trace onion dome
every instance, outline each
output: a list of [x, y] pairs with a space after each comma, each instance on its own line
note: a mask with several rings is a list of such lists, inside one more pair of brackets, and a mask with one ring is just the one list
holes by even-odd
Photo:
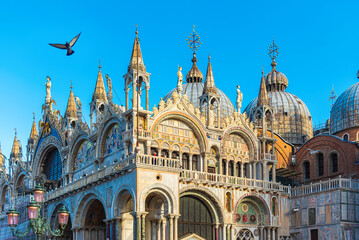
[[[308, 140], [313, 137], [312, 117], [305, 103], [295, 95], [285, 91], [285, 90], [288, 85], [288, 79], [284, 74], [276, 70], [276, 64], [275, 60], [278, 54], [278, 46], [273, 42], [270, 48], [270, 55], [272, 59], [272, 71], [264, 76], [265, 80], [268, 100], [264, 99], [274, 110], [274, 115], [275, 119], [273, 122], [273, 130], [287, 141], [295, 145], [300, 145], [304, 143]], [[253, 122], [255, 117], [254, 114], [254, 109], [259, 105], [264, 103], [258, 102], [258, 96], [248, 104], [248, 105], [244, 110]], [[264, 91], [263, 86], [263, 78], [262, 78], [259, 96], [263, 102], [263, 98], [260, 96]]]
[[105, 87], [101, 70], [101, 63], [99, 66], [99, 70], [97, 79], [94, 93], [93, 94], [92, 101], [99, 100], [107, 102], [107, 99]]
[[274, 59], [271, 65], [272, 67], [272, 71], [265, 75], [265, 81], [268, 91], [283, 91], [287, 88], [288, 84], [288, 80], [286, 76], [282, 73], [276, 70], [276, 68], [275, 68], [277, 64]]
[[197, 60], [196, 58], [196, 54], [194, 53], [193, 52], [193, 56], [192, 60], [193, 64], [192, 67], [188, 73], [187, 72], [186, 79], [187, 83], [196, 83], [194, 82], [201, 83], [203, 80], [203, 75], [199, 69], [198, 68], [196, 64]]
[[349, 88], [341, 94], [335, 102], [331, 110], [330, 117], [330, 134], [334, 134], [345, 129], [359, 126], [359, 83], [356, 83]]

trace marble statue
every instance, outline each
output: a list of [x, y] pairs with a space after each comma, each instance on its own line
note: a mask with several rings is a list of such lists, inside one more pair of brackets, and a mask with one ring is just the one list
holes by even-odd
[[243, 98], [243, 95], [241, 91], [240, 92], [240, 87], [238, 84], [237, 89], [237, 97], [236, 101], [237, 105], [237, 110], [240, 112], [241, 107]]
[[178, 93], [181, 94], [183, 90], [182, 86], [183, 76], [182, 72], [180, 71], [182, 71], [182, 67], [178, 66], [178, 70], [177, 74], [178, 78], [177, 87]]
[[46, 89], [46, 93], [45, 102], [46, 104], [50, 104], [51, 100], [51, 79], [48, 75], [47, 78], [47, 82], [45, 83]]
[[108, 74], [105, 75], [107, 82], [108, 89], [108, 93], [107, 96], [108, 94], [108, 98], [111, 102], [113, 97], [112, 90], [112, 81]]

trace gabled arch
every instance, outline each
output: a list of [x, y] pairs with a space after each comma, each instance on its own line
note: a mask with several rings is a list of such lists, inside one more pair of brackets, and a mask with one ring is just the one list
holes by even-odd
[[84, 134], [82, 134], [78, 136], [75, 141], [74, 140], [72, 144], [70, 147], [70, 155], [69, 153], [70, 158], [66, 165], [66, 170], [69, 172], [73, 172], [74, 170], [74, 164], [76, 156], [80, 147], [84, 141], [88, 141], [92, 144], [93, 148], [94, 146], [93, 142], [89, 139], [88, 135]]
[[41, 174], [40, 169], [41, 165], [44, 160], [45, 157], [49, 150], [55, 148], [59, 151], [61, 159], [63, 160], [63, 156], [61, 156], [61, 151], [60, 151], [62, 147], [61, 143], [59, 139], [53, 136], [49, 136], [43, 141], [42, 141], [34, 158], [33, 171], [33, 175], [36, 176], [40, 176]]
[[240, 126], [236, 126], [228, 129], [226, 131], [223, 135], [223, 137], [221, 141], [221, 153], [224, 154], [225, 143], [225, 139], [231, 134], [237, 134], [243, 138], [247, 144], [250, 155], [250, 159], [257, 159], [258, 152], [258, 141], [256, 137], [253, 132], [249, 132], [244, 128]]
[[154, 138], [155, 129], [157, 128], [158, 124], [159, 124], [164, 121], [169, 119], [173, 119], [181, 121], [185, 123], [189, 126], [191, 127], [197, 138], [201, 151], [202, 152], [206, 151], [207, 147], [208, 143], [207, 145], [206, 135], [204, 131], [201, 126], [202, 126], [202, 123], [198, 122], [198, 120], [185, 113], [175, 111], [171, 111], [169, 112], [165, 112], [161, 114], [156, 115], [155, 120], [150, 129], [150, 133], [152, 138]]
[[97, 155], [93, 157], [104, 157], [105, 145], [106, 140], [105, 139], [110, 131], [112, 129], [115, 124], [117, 124], [120, 126], [121, 130], [125, 130], [125, 127], [121, 120], [116, 116], [114, 116], [112, 117], [106, 121], [106, 123], [102, 125], [102, 127], [98, 130], [99, 134], [97, 140], [97, 147], [95, 152], [96, 154]]

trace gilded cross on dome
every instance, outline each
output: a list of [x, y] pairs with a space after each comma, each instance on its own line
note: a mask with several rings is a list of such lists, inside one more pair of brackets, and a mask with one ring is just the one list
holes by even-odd
[[279, 48], [277, 44], [276, 45], [274, 40], [273, 38], [273, 43], [269, 46], [268, 50], [269, 52], [268, 54], [272, 60], [272, 64], [271, 64], [274, 69], [276, 65], [275, 60], [277, 57], [279, 53]]
[[200, 38], [198, 34], [195, 31], [195, 25], [193, 25], [193, 32], [188, 36], [189, 37], [185, 40], [188, 41], [189, 46], [191, 50], [195, 53], [196, 49], [197, 51], [199, 46], [200, 47], [202, 44], [202, 42], [200, 42]]

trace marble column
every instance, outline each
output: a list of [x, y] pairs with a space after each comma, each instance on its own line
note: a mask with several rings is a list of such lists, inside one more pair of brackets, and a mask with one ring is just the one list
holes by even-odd
[[219, 226], [217, 223], [215, 226], [215, 240], [219, 240]]
[[219, 162], [219, 174], [223, 174], [223, 160], [220, 159]]
[[165, 219], [162, 219], [162, 240], [166, 240], [166, 225], [167, 223]]
[[146, 230], [146, 225], [145, 223], [147, 212], [143, 213], [141, 213], [141, 239], [144, 240], [145, 240]]
[[256, 179], [257, 173], [256, 175], [257, 167], [257, 163], [253, 163], [253, 179]]
[[263, 164], [263, 179], [264, 181], [268, 181], [267, 174], [267, 169], [268, 165], [267, 167], [267, 161], [264, 161]]
[[272, 181], [275, 182], [276, 182], [276, 165], [278, 164], [273, 164], [272, 167], [273, 165], [272, 170]]
[[189, 170], [192, 170], [192, 154], [190, 154], [189, 157]]
[[157, 219], [156, 226], [156, 240], [160, 240], [161, 238], [161, 219]]
[[129, 99], [128, 92], [129, 94], [129, 90], [126, 86], [125, 93], [125, 110], [126, 112], [129, 108], [129, 104], [128, 97]]
[[174, 240], [178, 240], [178, 221], [179, 215], [175, 215], [177, 216], [174, 216]]
[[146, 110], [149, 111], [149, 87], [146, 86], [145, 91], [146, 89]]
[[229, 165], [230, 161], [228, 159], [226, 162], [226, 175], [229, 176], [230, 175], [228, 169], [229, 171]]
[[240, 169], [241, 167], [240, 171], [241, 177], [244, 178], [245, 177], [244, 174], [244, 165], [243, 161], [240, 165]]
[[168, 215], [167, 216], [169, 223], [169, 240], [173, 240], [174, 233], [173, 229], [174, 231], [173, 220], [174, 216], [170, 214]]
[[227, 224], [223, 224], [222, 228], [223, 230], [222, 231], [223, 237], [222, 238], [223, 240], [227, 240]]

